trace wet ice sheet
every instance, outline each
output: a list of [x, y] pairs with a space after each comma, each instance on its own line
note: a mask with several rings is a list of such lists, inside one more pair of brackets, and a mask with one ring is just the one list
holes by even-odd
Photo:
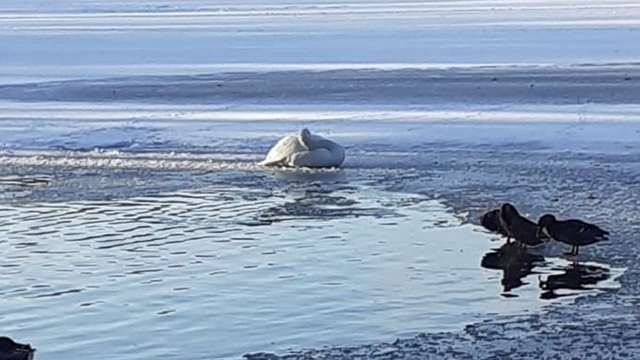
[[[292, 117], [285, 121], [253, 120], [251, 115], [235, 111], [236, 121], [177, 121], [164, 118], [144, 120], [144, 113], [130, 112], [135, 120], [54, 121], [40, 120], [0, 121], [0, 161], [6, 165], [67, 165], [71, 166], [208, 170], [223, 169], [260, 169], [254, 164], [263, 158], [273, 144], [282, 136], [295, 133], [303, 127], [335, 140], [348, 149], [344, 167], [362, 166], [360, 158], [380, 159], [381, 166], [389, 167], [402, 166], [399, 162], [390, 161], [390, 157], [400, 154], [416, 157], [413, 167], [427, 169], [432, 165], [419, 158], [426, 150], [462, 147], [484, 149], [501, 146], [505, 152], [517, 151], [519, 146], [525, 146], [537, 152], [555, 154], [565, 151], [582, 152], [638, 152], [637, 136], [640, 132], [640, 112], [631, 108], [610, 109], [605, 106], [595, 106], [583, 116], [564, 109], [549, 114], [538, 108], [517, 112], [503, 112], [499, 110], [446, 112], [422, 112], [409, 119], [407, 114], [401, 111], [373, 112], [355, 109], [347, 119], [344, 114], [336, 113], [334, 118], [317, 121], [304, 117], [295, 120], [300, 113], [286, 112]], [[278, 114], [266, 110], [257, 114], [276, 118]], [[544, 121], [545, 116], [550, 116], [554, 120]], [[109, 113], [97, 116], [109, 117]]]
[[[639, 96], [635, 91], [640, 80], [640, 67], [637, 63], [614, 64], [543, 65], [437, 65], [424, 63], [399, 65], [372, 64], [291, 66], [274, 65], [274, 69], [254, 69], [241, 66], [211, 70], [200, 74], [179, 75], [181, 68], [174, 69], [179, 74], [148, 76], [142, 74], [95, 79], [81, 79], [33, 82], [0, 86], [0, 99], [35, 102], [57, 101], [47, 109], [40, 104], [34, 105], [34, 110], [65, 110], [81, 112], [87, 105], [98, 104], [105, 110], [110, 109], [115, 114], [126, 114], [128, 109], [166, 111], [180, 105], [194, 105], [193, 110], [223, 111], [228, 110], [253, 110], [262, 106], [293, 105], [293, 109], [306, 110], [303, 106], [314, 105], [314, 111], [331, 105], [330, 109], [344, 110], [363, 105], [373, 106], [372, 110], [394, 109], [400, 106], [402, 110], [445, 109], [453, 105], [479, 106], [535, 105], [636, 104]], [[150, 104], [158, 105], [156, 109], [150, 108]], [[119, 106], [104, 106], [115, 103]]]
[[[531, 284], [514, 291], [518, 299], [501, 297], [500, 272], [480, 269], [480, 258], [495, 245], [489, 236], [471, 224], [463, 225], [443, 204], [417, 195], [390, 193], [363, 186], [295, 182], [285, 191], [220, 186], [182, 192], [104, 202], [37, 203], [0, 207], [0, 226], [5, 234], [2, 277], [13, 280], [0, 286], [3, 329], [37, 344], [41, 358], [78, 357], [101, 360], [107, 350], [113, 359], [182, 358], [187, 352], [206, 358], [237, 358], [244, 352], [381, 341], [426, 331], [457, 330], [467, 322], [491, 315], [538, 312], [546, 303], [533, 276], [523, 279]], [[542, 274], [555, 272], [542, 263], [537, 270]]]

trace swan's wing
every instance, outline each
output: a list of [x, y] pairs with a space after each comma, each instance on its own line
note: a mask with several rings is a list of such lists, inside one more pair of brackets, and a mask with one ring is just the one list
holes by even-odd
[[344, 152], [344, 147], [332, 140], [323, 137], [319, 135], [311, 134], [308, 146], [310, 151], [323, 148], [328, 150], [332, 152]]
[[338, 144], [333, 141], [316, 134], [309, 134], [306, 146], [308, 146], [308, 150], [310, 151], [323, 148], [330, 150], [331, 150], [331, 147], [335, 146], [339, 146]]
[[345, 158], [345, 148], [333, 141], [325, 138], [321, 136], [312, 134], [307, 144], [309, 151], [304, 151], [297, 154], [290, 160], [290, 166], [309, 167], [339, 167], [343, 162]]
[[344, 159], [344, 151], [334, 151], [324, 148], [320, 148], [315, 150], [299, 152], [293, 155], [289, 161], [289, 166], [298, 167], [308, 167], [312, 168], [329, 167], [339, 167], [342, 163]]
[[282, 138], [271, 148], [266, 157], [260, 164], [267, 166], [271, 166], [286, 165], [291, 156], [302, 151], [306, 151], [307, 149], [299, 140], [297, 136], [286, 136]]

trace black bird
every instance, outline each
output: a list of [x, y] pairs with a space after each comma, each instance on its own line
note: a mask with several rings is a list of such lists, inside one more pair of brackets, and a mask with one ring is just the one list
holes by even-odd
[[554, 215], [549, 214], [545, 214], [537, 221], [541, 232], [554, 239], [572, 246], [571, 251], [564, 254], [574, 256], [578, 256], [579, 246], [589, 245], [604, 240], [608, 240], [609, 232], [604, 230], [597, 226], [577, 219], [572, 219], [560, 221], [556, 219]]
[[32, 360], [34, 356], [35, 349], [30, 346], [30, 344], [23, 344], [17, 343], [8, 337], [0, 337], [0, 360]]
[[512, 237], [522, 245], [535, 246], [539, 245], [543, 243], [543, 234], [546, 235], [546, 233], [541, 232], [538, 225], [525, 217], [521, 216], [514, 206], [509, 203], [505, 203], [501, 206], [500, 213], [500, 221], [502, 226], [510, 235]]
[[507, 243], [511, 242], [510, 241], [511, 235], [502, 225], [500, 219], [500, 209], [496, 209], [489, 211], [480, 216], [479, 220], [481, 225], [488, 230], [502, 235], [507, 237]]

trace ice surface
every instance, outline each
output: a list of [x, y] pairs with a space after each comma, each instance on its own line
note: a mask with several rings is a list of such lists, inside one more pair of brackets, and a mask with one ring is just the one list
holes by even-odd
[[590, 62], [621, 62], [638, 61], [640, 50], [635, 44], [639, 38], [640, 6], [633, 0], [608, 1], [574, 0], [566, 2], [513, 0], [483, 1], [430, 1], [408, 2], [372, 1], [270, 1], [266, 2], [144, 1], [67, 1], [51, 3], [43, 1], [3, 1], [0, 5], [0, 47], [7, 50], [0, 59], [0, 83], [42, 78], [97, 77], [147, 73], [201, 73], [211, 66], [243, 66], [318, 64], [408, 64], [440, 63], [451, 64], [521, 63], [570, 64]]

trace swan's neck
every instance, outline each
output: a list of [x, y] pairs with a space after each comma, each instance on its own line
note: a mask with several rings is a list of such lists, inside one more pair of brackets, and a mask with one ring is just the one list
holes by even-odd
[[299, 136], [299, 140], [301, 144], [309, 150], [311, 150], [315, 148], [315, 144], [316, 142], [309, 133], [303, 131]]

